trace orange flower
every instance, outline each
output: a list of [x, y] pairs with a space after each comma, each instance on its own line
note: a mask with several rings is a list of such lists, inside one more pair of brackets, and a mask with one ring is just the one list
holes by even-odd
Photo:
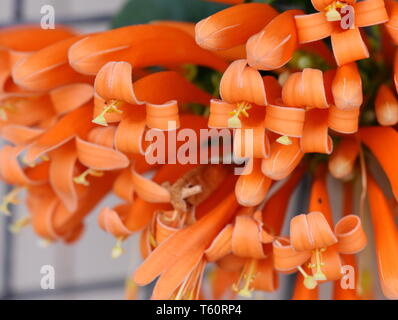
[[398, 299], [398, 269], [397, 264], [398, 260], [396, 247], [398, 242], [398, 233], [389, 204], [382, 191], [372, 176], [368, 175], [368, 188], [369, 200], [375, 237], [377, 260], [378, 264], [379, 276], [381, 287], [385, 296], [390, 299]]
[[[335, 226], [334, 231], [331, 228], [332, 223], [331, 213], [326, 186], [326, 171], [324, 167], [320, 166], [317, 171], [312, 188], [309, 210], [312, 211], [308, 214], [301, 214], [293, 218], [290, 223], [290, 240], [285, 238], [278, 239], [274, 241], [274, 246], [275, 266], [277, 270], [288, 272], [297, 268], [304, 277], [304, 284], [307, 289], [314, 289], [317, 285], [317, 281], [334, 280], [341, 278], [341, 263], [340, 254], [353, 254], [362, 250], [366, 244], [366, 237], [362, 228], [360, 218], [354, 215], [348, 215], [341, 219]], [[312, 271], [312, 276], [308, 275], [301, 266], [310, 259], [309, 267]]]
[[359, 132], [359, 136], [361, 140], [371, 151], [376, 158], [388, 177], [392, 188], [393, 193], [396, 199], [398, 199], [398, 171], [396, 167], [396, 159], [398, 159], [398, 155], [395, 146], [398, 141], [398, 134], [395, 129], [388, 127], [362, 127]]
[[302, 10], [288, 10], [276, 17], [269, 23], [258, 33], [252, 36], [247, 42], [246, 46], [248, 63], [254, 68], [265, 70], [272, 70], [280, 68], [288, 62], [292, 57], [294, 52], [297, 48], [297, 34], [293, 16], [303, 14]]
[[387, 126], [392, 126], [398, 123], [398, 101], [395, 96], [391, 89], [385, 85], [381, 85], [377, 94], [375, 104], [376, 117], [380, 125]]
[[134, 280], [137, 284], [142, 285], [149, 283], [155, 278], [160, 275], [155, 287], [152, 297], [154, 299], [166, 299], [175, 294], [178, 300], [187, 295], [189, 297], [195, 293], [200, 285], [200, 279], [197, 279], [187, 286], [183, 286], [178, 290], [181, 284], [189, 280], [197, 268], [201, 269], [202, 259], [204, 251], [224, 225], [230, 220], [237, 206], [235, 196], [232, 194], [226, 198], [215, 208], [208, 213], [191, 226], [177, 232], [172, 236], [168, 238], [158, 247], [153, 252], [136, 271], [134, 275]]
[[196, 45], [195, 41], [185, 32], [174, 27], [153, 24], [151, 25], [138, 25], [125, 27], [104, 32], [86, 37], [75, 43], [70, 49], [68, 54], [70, 65], [77, 71], [83, 74], [90, 75], [95, 75], [108, 61], [124, 61], [131, 64], [135, 68], [143, 68], [156, 65], [172, 66], [190, 63], [206, 66], [221, 71], [226, 70], [226, 64], [223, 60], [212, 53], [203, 49]]
[[245, 44], [248, 38], [262, 29], [270, 21], [277, 15], [277, 11], [267, 4], [257, 3], [249, 3], [230, 7], [216, 13], [197, 23], [195, 29], [195, 35], [197, 44], [206, 49], [211, 50], [219, 50], [228, 49], [240, 45]]
[[363, 42], [359, 28], [384, 23], [388, 21], [388, 15], [383, 0], [367, 0], [356, 3], [355, 0], [342, 1], [328, 0], [311, 0], [318, 13], [295, 16], [298, 33], [299, 43], [305, 43], [320, 40], [330, 36], [331, 38], [333, 50], [337, 64], [341, 66], [351, 62], [369, 57], [369, 53], [364, 42]]

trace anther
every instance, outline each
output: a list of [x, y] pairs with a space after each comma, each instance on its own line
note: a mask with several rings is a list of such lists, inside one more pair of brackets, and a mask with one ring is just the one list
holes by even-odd
[[303, 282], [305, 287], [310, 290], [314, 289], [317, 285], [317, 281], [314, 278], [314, 277], [308, 275], [301, 266], [298, 266], [297, 268], [299, 272], [303, 275], [304, 279], [304, 281]]
[[89, 175], [97, 177], [101, 177], [103, 174], [103, 172], [89, 168], [90, 169], [87, 169], [82, 173], [78, 176], [73, 179], [73, 180], [76, 184], [80, 184], [85, 186], [89, 186], [89, 182], [87, 180], [87, 176]]
[[292, 141], [288, 136], [284, 135], [285, 136], [280, 136], [276, 141], [281, 144], [284, 145], [291, 145], [292, 143]]
[[334, 1], [334, 2], [325, 8], [326, 13], [326, 17], [327, 21], [333, 22], [336, 21], [341, 21], [342, 18], [340, 12], [336, 9], [340, 9], [346, 6], [347, 5], [339, 1]]
[[113, 259], [117, 259], [118, 258], [124, 253], [124, 249], [122, 247], [122, 243], [124, 239], [123, 237], [119, 237], [114, 247], [113, 247], [111, 255]]
[[2, 105], [0, 107], [0, 120], [7, 121], [8, 119], [8, 111], [10, 111], [14, 110], [14, 108], [13, 104], [8, 101], [7, 101]]
[[24, 216], [26, 217], [23, 217], [14, 222], [9, 228], [9, 230], [13, 233], [18, 233], [25, 227], [30, 224], [31, 220], [32, 219], [28, 216]]
[[0, 212], [4, 213], [6, 215], [10, 215], [9, 207], [9, 204], [14, 204], [14, 205], [18, 204], [17, 194], [24, 188], [20, 187], [17, 187], [12, 190], [4, 197], [2, 202], [0, 205]]
[[93, 123], [104, 126], [108, 126], [108, 124], [105, 118], [105, 115], [109, 113], [122, 113], [123, 111], [119, 109], [120, 104], [121, 106], [121, 101], [113, 100], [112, 100], [105, 106], [104, 106], [103, 110], [96, 118], [92, 120]]
[[251, 103], [245, 102], [239, 102], [241, 103], [237, 103], [237, 107], [235, 110], [231, 112], [232, 117], [228, 119], [228, 127], [231, 128], [240, 128], [243, 126], [239, 117], [242, 115], [245, 117], [249, 117], [249, 113], [247, 111], [251, 109], [252, 107]]

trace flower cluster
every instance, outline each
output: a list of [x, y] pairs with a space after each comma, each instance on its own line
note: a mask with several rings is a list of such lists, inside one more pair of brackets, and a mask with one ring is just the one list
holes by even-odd
[[[29, 224], [46, 243], [57, 241], [72, 243], [82, 236], [86, 216], [97, 210], [99, 227], [117, 239], [111, 257], [116, 258], [123, 254], [122, 243], [135, 233], [140, 232], [140, 248], [144, 261], [131, 277], [130, 292], [157, 279], [152, 299], [186, 299], [251, 297], [253, 291], [277, 291], [279, 274], [298, 272], [292, 299], [317, 299], [319, 284], [332, 281], [334, 299], [362, 299], [373, 298], [370, 249], [375, 246], [381, 287], [386, 298], [398, 299], [398, 231], [394, 218], [398, 189], [398, 102], [395, 91], [398, 87], [398, 3], [393, 0], [311, 0], [316, 13], [311, 14], [295, 9], [279, 12], [268, 4], [229, 0], [231, 6], [197, 23], [166, 21], [130, 26], [94, 34], [80, 35], [62, 25], [48, 31], [32, 25], [0, 29], [0, 135], [7, 143], [0, 149], [0, 178], [13, 188], [5, 197], [0, 207], [3, 214], [10, 214], [21, 192], [30, 213], [10, 226], [14, 233]], [[194, 154], [222, 147], [200, 138], [200, 130], [210, 129], [234, 132], [232, 154], [222, 156], [246, 160], [242, 175], [235, 175], [234, 170], [240, 164], [211, 160], [206, 164], [175, 162], [175, 155], [165, 154], [166, 164], [147, 163], [148, 142], [145, 138], [152, 130], [173, 137], [186, 127], [197, 133]], [[288, 216], [290, 199], [310, 183], [308, 206], [304, 190], [298, 197], [304, 214]], [[94, 208], [111, 192], [121, 200], [112, 207]], [[354, 269], [353, 287], [343, 288], [344, 266]], [[342, 201], [331, 204], [331, 189], [334, 197], [342, 193]], [[371, 215], [371, 222], [365, 229], [360, 221]], [[365, 249], [369, 232], [375, 243]], [[173, 142], [167, 138], [165, 151]], [[207, 291], [201, 287], [204, 282], [209, 284]], [[176, 144], [183, 145], [184, 139], [177, 139]]]

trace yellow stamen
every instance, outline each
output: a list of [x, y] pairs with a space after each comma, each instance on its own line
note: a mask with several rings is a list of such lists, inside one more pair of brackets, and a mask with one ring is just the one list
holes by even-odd
[[153, 234], [149, 232], [149, 239], [150, 245], [154, 248], [158, 247], [157, 246], [157, 243], [153, 235], [151, 235]]
[[24, 216], [26, 217], [23, 217], [14, 222], [9, 228], [9, 230], [13, 233], [18, 233], [25, 227], [30, 224], [31, 220], [32, 219], [28, 216]]
[[125, 238], [119, 237], [121, 238], [118, 238], [116, 243], [112, 250], [112, 251], [111, 255], [113, 259], [117, 259], [118, 258], [124, 253], [124, 249], [122, 247], [122, 243], [124, 239]]
[[103, 172], [89, 168], [90, 169], [87, 169], [82, 173], [78, 176], [73, 179], [76, 184], [80, 184], [85, 186], [89, 186], [89, 182], [87, 180], [87, 176], [89, 175], [97, 177], [101, 177], [103, 174]]
[[322, 263], [321, 252], [325, 251], [325, 249], [323, 248], [321, 249], [315, 249], [315, 251], [316, 265], [315, 263], [316, 270], [315, 274], [313, 276], [315, 280], [320, 281], [327, 280], [326, 276], [325, 275], [322, 271], [321, 268], [321, 266], [325, 265]]
[[15, 109], [14, 105], [10, 102], [9, 101], [5, 101], [3, 105], [0, 106], [0, 120], [7, 121], [8, 119], [7, 111], [11, 111]]
[[23, 190], [23, 188], [21, 187], [17, 187], [13, 189], [3, 198], [2, 204], [1, 202], [0, 207], [0, 212], [4, 213], [6, 215], [10, 215], [9, 207], [9, 204], [14, 204], [14, 205], [18, 204], [18, 201], [17, 196], [19, 192]]
[[[257, 260], [252, 258], [248, 264], [246, 263], [242, 271], [237, 283], [233, 284], [232, 289], [236, 292], [241, 296], [250, 298], [252, 295], [253, 288], [252, 290], [251, 285], [252, 283], [255, 278], [256, 269], [257, 265]], [[242, 288], [240, 288], [241, 282], [244, 281], [244, 284]]]
[[317, 281], [314, 278], [314, 277], [308, 275], [301, 266], [298, 266], [297, 268], [299, 272], [303, 275], [304, 279], [304, 281], [303, 282], [305, 287], [310, 290], [314, 289], [317, 285]]
[[284, 145], [291, 145], [292, 143], [291, 139], [287, 136], [282, 136], [280, 137], [276, 140], [276, 141], [281, 144]]
[[252, 107], [251, 103], [245, 102], [241, 102], [237, 103], [237, 108], [233, 111], [231, 113], [232, 117], [228, 119], [228, 127], [231, 128], [241, 128], [242, 124], [240, 119], [240, 115], [242, 115], [246, 117], [249, 117], [249, 113], [246, 111], [251, 109]]
[[334, 2], [325, 8], [326, 13], [326, 17], [327, 21], [333, 22], [334, 21], [341, 21], [342, 18], [340, 12], [336, 9], [340, 9], [346, 6], [347, 5], [339, 1], [334, 1]]
[[122, 113], [123, 111], [119, 109], [120, 104], [121, 106], [121, 101], [113, 100], [112, 100], [105, 106], [104, 106], [103, 110], [96, 118], [91, 121], [94, 123], [104, 126], [108, 126], [108, 124], [105, 118], [105, 115], [109, 113]]

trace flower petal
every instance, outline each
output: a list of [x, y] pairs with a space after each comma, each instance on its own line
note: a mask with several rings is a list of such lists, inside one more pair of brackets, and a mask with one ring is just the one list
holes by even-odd
[[255, 206], [261, 203], [264, 199], [268, 191], [271, 184], [272, 180], [262, 174], [261, 169], [261, 159], [251, 159], [246, 165], [244, 171], [240, 177], [239, 177], [235, 187], [235, 193], [238, 201], [241, 205], [250, 207]]
[[273, 70], [281, 67], [287, 63], [292, 57], [294, 52], [297, 48], [298, 41], [294, 16], [303, 13], [301, 10], [288, 10], [273, 19], [263, 30], [251, 37], [246, 43], [247, 58], [249, 65], [254, 68], [264, 70]]
[[193, 38], [185, 32], [174, 27], [163, 25], [148, 24], [146, 25], [135, 25], [112, 30], [89, 36], [75, 43], [69, 50], [69, 61], [72, 67], [81, 74], [94, 75], [109, 61], [126, 61], [136, 68], [143, 68], [151, 66], [168, 65], [175, 65], [189, 63], [201, 65], [213, 68], [219, 71], [224, 71], [226, 67], [226, 63], [214, 54], [197, 46]]
[[297, 166], [300, 162], [304, 154], [302, 152], [300, 148], [298, 139], [291, 138], [292, 144], [288, 145], [284, 145], [277, 142], [272, 143], [271, 148], [271, 153], [269, 158], [262, 160], [261, 169], [264, 175], [274, 180], [280, 180], [288, 176]]
[[360, 110], [359, 108], [353, 109], [346, 109], [342, 110], [333, 105], [331, 105], [329, 109], [328, 126], [334, 131], [346, 134], [351, 134], [357, 132], [358, 128]]
[[376, 158], [386, 174], [390, 182], [395, 198], [398, 199], [398, 171], [396, 166], [398, 159], [398, 151], [395, 147], [398, 142], [398, 134], [395, 129], [388, 127], [364, 127], [360, 129], [359, 134], [361, 140], [371, 151]]
[[259, 31], [277, 15], [277, 11], [267, 4], [259, 3], [249, 3], [228, 8], [218, 12], [197, 23], [195, 27], [195, 31], [196, 43], [207, 50], [215, 50], [228, 49], [245, 43], [249, 37]]
[[358, 28], [354, 28], [356, 29], [351, 29], [340, 32], [336, 32], [331, 35], [332, 47], [338, 67], [355, 61], [364, 59], [369, 57], [369, 52], [363, 40], [360, 32]]
[[343, 254], [354, 254], [359, 252], [366, 246], [367, 242], [366, 236], [362, 227], [361, 221], [359, 217], [355, 215], [345, 215], [335, 226], [335, 233], [338, 240], [338, 251]]
[[331, 154], [333, 149], [333, 142], [331, 138], [328, 134], [328, 110], [317, 109], [313, 109], [306, 112], [306, 116], [303, 129], [303, 135], [300, 140], [300, 144], [301, 150], [305, 153], [309, 153], [314, 152], [318, 153]]
[[365, 27], [384, 23], [389, 21], [389, 16], [387, 13], [384, 0], [364, 0], [366, 1], [361, 1], [355, 4], [355, 22], [356, 26], [361, 27]]
[[398, 242], [398, 233], [389, 204], [381, 189], [370, 175], [368, 175], [368, 192], [375, 240], [379, 279], [383, 293], [388, 299], [398, 299], [398, 251], [396, 250]]
[[340, 109], [355, 109], [359, 108], [362, 104], [363, 100], [362, 85], [362, 81], [356, 63], [349, 63], [337, 68], [337, 71], [332, 84], [332, 90], [335, 106]]
[[251, 67], [247, 66], [247, 61], [243, 59], [241, 60], [237, 60], [232, 63], [224, 73], [220, 83], [220, 94], [223, 100], [229, 103], [236, 103], [244, 101], [262, 106], [267, 105], [266, 93], [263, 80], [259, 72]]
[[301, 15], [296, 15], [295, 20], [297, 28], [298, 39], [301, 44], [320, 40], [330, 36], [334, 30], [333, 26], [330, 22], [326, 20], [326, 16], [322, 11], [317, 13]]

